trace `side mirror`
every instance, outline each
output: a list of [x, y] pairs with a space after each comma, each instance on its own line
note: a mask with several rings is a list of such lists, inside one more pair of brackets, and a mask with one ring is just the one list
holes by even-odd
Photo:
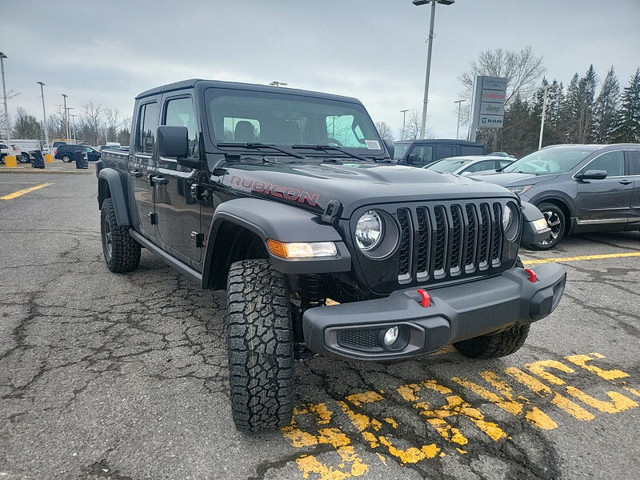
[[412, 165], [417, 162], [418, 158], [417, 159], [417, 155], [413, 154], [407, 157], [406, 162], [407, 165]]
[[186, 127], [182, 126], [158, 126], [156, 139], [158, 151], [158, 155], [162, 157], [177, 158], [184, 158], [188, 157], [189, 150], [188, 141], [188, 131]]
[[602, 170], [586, 170], [588, 171], [576, 174], [575, 178], [582, 180], [600, 180], [605, 179], [608, 175], [606, 171]]
[[394, 156], [394, 147], [393, 142], [387, 139], [384, 139], [384, 142], [391, 159], [393, 160]]

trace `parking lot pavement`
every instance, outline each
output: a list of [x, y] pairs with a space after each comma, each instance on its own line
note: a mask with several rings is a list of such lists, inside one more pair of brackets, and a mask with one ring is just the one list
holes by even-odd
[[[317, 356], [297, 362], [296, 412], [293, 423], [282, 431], [254, 436], [240, 434], [234, 428], [230, 413], [223, 320], [224, 297], [199, 288], [144, 250], [139, 271], [124, 275], [112, 275], [104, 265], [100, 244], [95, 178], [88, 176], [24, 175], [12, 186], [0, 175], [0, 195], [44, 182], [53, 184], [0, 204], [0, 292], [0, 478], [179, 479], [290, 479], [535, 478], [554, 479], [609, 478], [637, 480], [640, 464], [637, 433], [640, 429], [640, 256], [626, 256], [562, 261], [569, 272], [566, 294], [554, 315], [535, 324], [523, 349], [507, 358], [473, 362], [451, 350], [417, 360], [385, 364], [336, 361]], [[523, 252], [524, 261], [640, 252], [640, 233], [628, 233], [572, 237], [550, 252]]]

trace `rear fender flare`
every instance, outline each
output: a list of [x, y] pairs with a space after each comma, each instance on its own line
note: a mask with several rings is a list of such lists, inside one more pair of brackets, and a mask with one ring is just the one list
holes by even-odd
[[119, 226], [132, 226], [131, 217], [129, 213], [127, 197], [123, 175], [116, 170], [111, 168], [102, 168], [98, 175], [98, 205], [100, 209], [105, 198], [112, 198], [116, 216], [116, 220]]

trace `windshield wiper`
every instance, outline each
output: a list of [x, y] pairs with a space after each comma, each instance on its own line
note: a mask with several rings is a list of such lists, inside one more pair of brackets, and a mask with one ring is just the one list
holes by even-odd
[[216, 144], [217, 147], [221, 147], [225, 148], [232, 147], [243, 148], [257, 150], [261, 149], [266, 148], [273, 150], [301, 159], [308, 158], [301, 154], [275, 146], [275, 145], [260, 143], [242, 143], [224, 142]]
[[326, 152], [331, 150], [339, 152], [351, 157], [367, 162], [372, 161], [365, 157], [355, 154], [344, 149], [336, 146], [326, 145], [304, 145], [292, 145], [291, 149], [308, 149]]

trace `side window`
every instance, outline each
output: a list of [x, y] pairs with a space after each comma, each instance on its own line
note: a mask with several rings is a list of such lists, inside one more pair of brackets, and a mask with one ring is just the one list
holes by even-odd
[[623, 151], [614, 151], [603, 154], [587, 165], [581, 170], [581, 174], [589, 170], [602, 170], [606, 171], [608, 176], [624, 176], [624, 155]]
[[197, 146], [195, 113], [192, 99], [189, 96], [184, 98], [171, 99], [166, 103], [164, 121], [164, 125], [171, 126], [182, 126], [186, 127], [188, 131], [189, 149], [189, 156], [192, 157], [196, 156]]
[[627, 155], [629, 160], [629, 175], [640, 175], [640, 150], [630, 150], [632, 151], [627, 151]]
[[158, 124], [158, 106], [156, 102], [143, 105], [140, 108], [137, 126], [137, 136], [136, 151], [143, 153], [152, 154], [155, 141], [155, 137]]
[[406, 163], [418, 167], [423, 166], [427, 164], [432, 163], [433, 159], [433, 148], [430, 146], [415, 146], [409, 156]]
[[482, 161], [484, 162], [479, 162], [472, 165], [463, 171], [468, 172], [478, 172], [483, 171], [492, 170], [496, 167], [494, 161]]
[[440, 145], [436, 147], [436, 159], [451, 157], [456, 155], [457, 154], [457, 150], [455, 146], [445, 145]]

